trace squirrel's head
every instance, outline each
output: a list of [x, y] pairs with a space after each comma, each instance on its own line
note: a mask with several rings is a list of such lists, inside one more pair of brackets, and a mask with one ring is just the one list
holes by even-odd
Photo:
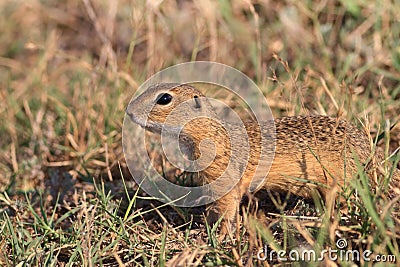
[[162, 129], [175, 132], [181, 130], [184, 125], [195, 118], [204, 117], [215, 117], [215, 113], [212, 106], [204, 95], [194, 87], [186, 84], [167, 83], [163, 83], [150, 87], [145, 91], [130, 102], [126, 110], [127, 113], [134, 122], [151, 131], [160, 133]]

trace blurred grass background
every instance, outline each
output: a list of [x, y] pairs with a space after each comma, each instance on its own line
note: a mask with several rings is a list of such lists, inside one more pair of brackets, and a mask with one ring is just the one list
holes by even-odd
[[[251, 242], [235, 242], [229, 246], [215, 243], [211, 237], [207, 239], [200, 228], [180, 227], [185, 222], [192, 225], [187, 212], [169, 207], [157, 208], [147, 201], [139, 202], [137, 196], [124, 186], [121, 176], [130, 184], [129, 174], [126, 170], [121, 147], [121, 130], [125, 107], [140, 84], [156, 72], [174, 64], [194, 60], [216, 61], [235, 67], [252, 78], [263, 91], [275, 116], [309, 113], [340, 115], [356, 123], [361, 119], [374, 137], [400, 120], [400, 2], [396, 0], [302, 1], [252, 0], [169, 0], [162, 1], [118, 0], [20, 1], [2, 0], [0, 4], [0, 97], [2, 104], [0, 108], [0, 231], [0, 265], [8, 266], [28, 264], [120, 265], [124, 263], [147, 265], [178, 264], [180, 258], [207, 264], [239, 264], [238, 258], [244, 258], [243, 265], [257, 263], [254, 251], [271, 228], [265, 229], [262, 236], [250, 232]], [[316, 228], [327, 235], [318, 239], [305, 228], [295, 230], [312, 245], [324, 246], [335, 243], [335, 230], [340, 229], [354, 238], [353, 244], [357, 250], [372, 249], [377, 253], [400, 254], [397, 242], [400, 232], [399, 221], [381, 216], [382, 222], [392, 233], [388, 238], [376, 228], [368, 209], [350, 218], [351, 223], [340, 226], [338, 220]], [[377, 143], [389, 154], [400, 146], [400, 128], [397, 124], [388, 137]], [[145, 216], [158, 213], [156, 220]], [[154, 210], [146, 215], [140, 213], [147, 209]], [[167, 227], [172, 221], [175, 228]]]

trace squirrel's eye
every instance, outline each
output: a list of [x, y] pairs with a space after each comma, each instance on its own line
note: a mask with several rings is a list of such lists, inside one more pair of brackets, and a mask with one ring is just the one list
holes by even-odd
[[158, 95], [156, 99], [156, 103], [162, 105], [166, 105], [170, 103], [172, 99], [172, 96], [170, 94], [166, 93], [161, 93], [163, 94]]

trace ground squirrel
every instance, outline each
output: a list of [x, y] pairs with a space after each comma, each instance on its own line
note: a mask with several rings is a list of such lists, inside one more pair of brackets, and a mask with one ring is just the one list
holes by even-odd
[[[268, 122], [261, 122], [266, 132], [261, 131], [256, 121], [248, 121], [243, 123], [248, 136], [249, 144], [249, 154], [248, 161], [241, 173], [241, 177], [235, 177], [240, 180], [232, 190], [209, 207], [209, 216], [213, 222], [219, 215], [224, 215], [224, 222], [228, 223], [234, 220], [242, 197], [250, 185], [250, 181], [257, 167], [264, 159], [260, 158], [260, 146], [265, 146], [267, 151], [274, 152], [274, 157], [267, 176], [262, 185], [262, 189], [290, 192], [297, 195], [309, 198], [317, 191], [324, 197], [332, 187], [338, 185], [339, 191], [345, 182], [357, 176], [357, 161], [370, 173], [372, 164], [371, 155], [371, 146], [367, 133], [348, 122], [342, 119], [318, 115], [285, 117]], [[209, 139], [214, 143], [215, 154], [211, 163], [201, 171], [201, 175], [206, 183], [212, 182], [219, 177], [227, 166], [231, 156], [232, 144], [231, 140], [223, 126], [213, 119], [216, 115], [212, 105], [202, 93], [193, 86], [168, 83], [164, 83], [151, 87], [132, 101], [127, 108], [127, 113], [132, 120], [149, 131], [160, 133], [165, 130], [171, 132], [180, 131], [179, 138], [194, 159], [200, 157], [200, 148], [202, 140]], [[261, 143], [261, 136], [271, 135], [267, 126], [275, 124], [276, 134], [270, 143]], [[392, 179], [400, 180], [400, 171], [394, 168], [394, 174]], [[195, 114], [197, 118], [189, 121], [183, 126], [186, 118]], [[183, 110], [173, 113], [174, 109], [183, 104]], [[375, 156], [376, 162], [383, 161], [382, 155], [379, 159]], [[217, 186], [214, 190], [219, 190]]]

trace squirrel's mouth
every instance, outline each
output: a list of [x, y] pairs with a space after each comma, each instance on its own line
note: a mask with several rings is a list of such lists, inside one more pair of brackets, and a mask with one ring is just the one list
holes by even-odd
[[146, 130], [157, 133], [161, 133], [162, 127], [159, 125], [155, 123], [150, 122], [152, 121], [144, 120], [142, 119], [132, 115], [132, 114], [127, 113], [129, 117], [132, 121], [140, 126]]
[[169, 136], [180, 136], [182, 133], [183, 127], [179, 125], [164, 124], [155, 122], [148, 120], [148, 118], [144, 119], [127, 112], [127, 114], [131, 120], [132, 121], [140, 126], [146, 130], [147, 130], [154, 133], [161, 134], [165, 134]]

